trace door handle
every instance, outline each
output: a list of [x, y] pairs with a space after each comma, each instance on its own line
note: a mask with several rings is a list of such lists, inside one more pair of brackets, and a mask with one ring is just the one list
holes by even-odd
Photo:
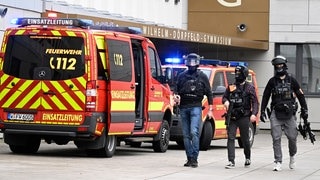
[[43, 93], [43, 94], [48, 95], [55, 95], [57, 94], [53, 91], [49, 90], [49, 91]]

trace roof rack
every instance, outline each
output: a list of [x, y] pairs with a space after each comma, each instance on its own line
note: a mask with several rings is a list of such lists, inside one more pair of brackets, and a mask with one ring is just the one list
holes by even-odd
[[92, 25], [94, 26], [89, 26], [90, 29], [100, 30], [104, 30], [120, 32], [128, 33], [133, 34], [142, 34], [141, 28], [133, 27], [123, 27], [115, 26], [99, 25]]

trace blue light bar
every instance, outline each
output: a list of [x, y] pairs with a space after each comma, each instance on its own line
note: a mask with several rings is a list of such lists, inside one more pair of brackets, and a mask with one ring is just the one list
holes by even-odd
[[[248, 67], [248, 63], [247, 62], [233, 61], [226, 61], [214, 59], [201, 59], [200, 62], [201, 65], [208, 65], [219, 66], [234, 67], [239, 66], [239, 65]], [[180, 58], [165, 58], [165, 63], [176, 64], [184, 64], [184, 61]]]
[[241, 66], [245, 66], [248, 67], [248, 63], [246, 62], [245, 62], [231, 61], [229, 62], [231, 67]]
[[181, 58], [165, 58], [165, 63], [178, 64], [182, 64], [183, 62]]
[[36, 25], [45, 25], [62, 26], [71, 26], [80, 27], [84, 27], [88, 26], [93, 25], [93, 21], [85, 19], [77, 19], [59, 18], [19, 18], [11, 20], [11, 23], [17, 25], [21, 26]]

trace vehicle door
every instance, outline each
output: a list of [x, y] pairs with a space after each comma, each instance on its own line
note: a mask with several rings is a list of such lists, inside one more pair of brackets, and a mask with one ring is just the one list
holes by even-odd
[[110, 106], [108, 112], [110, 112], [109, 134], [131, 134], [134, 129], [135, 119], [135, 78], [134, 74], [135, 74], [133, 63], [132, 50], [130, 39], [126, 36], [119, 35], [115, 36], [107, 36], [105, 42], [107, 58], [106, 60], [108, 65], [109, 77], [109, 96]]
[[45, 30], [41, 30], [31, 33], [27, 30], [18, 32], [11, 31], [6, 43], [6, 48], [4, 56], [3, 68], [1, 72], [1, 89], [0, 106], [8, 111], [8, 119], [19, 120], [26, 120], [30, 123], [69, 124], [79, 124], [85, 118], [79, 117], [84, 115], [76, 112], [83, 112], [85, 108], [85, 88], [86, 84], [85, 57], [85, 48], [84, 34], [74, 32], [69, 36], [60, 34], [67, 34], [63, 31]]
[[213, 113], [215, 121], [215, 128], [216, 128], [214, 137], [217, 138], [226, 138], [227, 134], [225, 122], [225, 118], [221, 116], [226, 112], [223, 104], [222, 103], [222, 98], [225, 91], [227, 87], [227, 84], [225, 76], [225, 72], [221, 69], [222, 70], [218, 69], [214, 71], [214, 73], [212, 82], [213, 102]]

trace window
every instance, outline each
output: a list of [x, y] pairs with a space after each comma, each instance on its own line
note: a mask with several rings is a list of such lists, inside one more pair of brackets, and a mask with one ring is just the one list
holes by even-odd
[[320, 95], [320, 66], [320, 44], [308, 44], [310, 43], [302, 44], [284, 44], [278, 43], [280, 44], [276, 44], [275, 48], [276, 55], [282, 55], [286, 57], [288, 61], [287, 66], [288, 64], [288, 71], [292, 76], [296, 78], [305, 94], [310, 95]]
[[214, 91], [216, 91], [219, 86], [221, 86], [226, 87], [224, 79], [224, 75], [223, 72], [216, 72], [214, 77], [212, 89]]
[[110, 65], [110, 79], [113, 80], [129, 82], [132, 80], [132, 63], [130, 51], [130, 43], [125, 41], [114, 40], [108, 39], [110, 40], [107, 40], [108, 57]]
[[162, 72], [160, 61], [158, 58], [156, 51], [150, 47], [149, 46], [148, 51], [150, 59], [150, 63], [151, 73], [152, 77], [156, 79], [161, 82]]
[[4, 60], [3, 71], [8, 74], [18, 78], [34, 80], [32, 79], [47, 80], [64, 80], [79, 77], [85, 74], [84, 45], [84, 40], [80, 37], [53, 37], [49, 36], [13, 35], [8, 38]]

